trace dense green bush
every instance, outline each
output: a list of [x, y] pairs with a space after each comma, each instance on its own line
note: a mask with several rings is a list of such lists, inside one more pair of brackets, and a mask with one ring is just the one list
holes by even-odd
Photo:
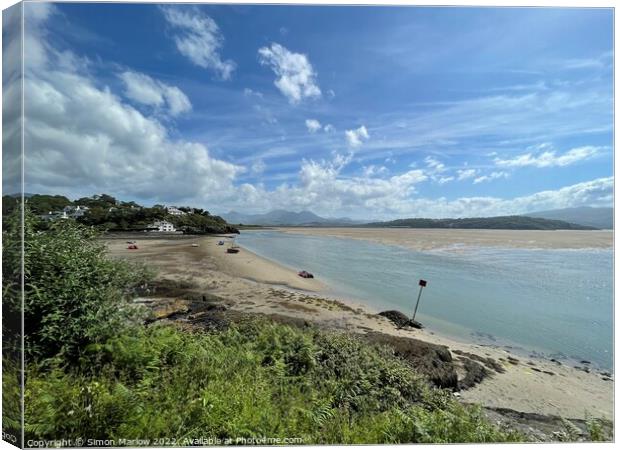
[[[25, 326], [25, 355], [27, 360], [58, 357], [68, 362], [74, 362], [84, 348], [90, 343], [104, 341], [128, 325], [135, 323], [137, 310], [126, 301], [133, 287], [143, 282], [148, 275], [147, 271], [120, 261], [114, 261], [105, 257], [105, 245], [96, 239], [97, 235], [94, 229], [82, 226], [70, 220], [63, 220], [52, 223], [48, 230], [40, 231], [37, 217], [26, 210], [24, 217], [24, 297], [23, 310]], [[6, 269], [3, 273], [3, 291], [9, 294], [5, 306], [9, 313], [17, 313], [21, 307], [19, 292], [21, 285], [21, 228], [17, 219], [8, 220], [8, 225], [3, 234], [3, 264]]]
[[170, 438], [180, 445], [188, 444], [187, 439], [207, 436], [220, 438], [299, 437], [306, 443], [349, 443], [502, 441], [518, 439], [517, 435], [504, 433], [484, 421], [477, 409], [458, 405], [448, 392], [434, 391], [407, 366], [384, 349], [373, 347], [349, 335], [296, 329], [260, 320], [215, 333], [189, 333], [170, 326], [153, 326], [109, 339], [106, 343], [90, 346], [82, 369], [42, 371], [32, 367], [28, 374], [26, 405], [27, 439], [92, 437], [99, 439]]

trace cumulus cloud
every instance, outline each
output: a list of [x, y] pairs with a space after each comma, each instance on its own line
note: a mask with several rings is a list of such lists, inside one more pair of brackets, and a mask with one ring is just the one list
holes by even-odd
[[316, 74], [308, 58], [305, 54], [291, 52], [288, 49], [277, 43], [273, 43], [268, 47], [261, 47], [258, 51], [260, 63], [271, 68], [277, 77], [274, 83], [283, 95], [287, 97], [290, 103], [295, 104], [307, 98], [315, 98], [321, 96], [321, 91], [316, 80]]
[[384, 178], [367, 174], [363, 177], [342, 176], [342, 170], [352, 161], [352, 153], [347, 155], [338, 154], [328, 161], [304, 160], [299, 173], [299, 185], [290, 187], [282, 186], [273, 193], [275, 200], [298, 201], [300, 207], [304, 206], [318, 208], [323, 210], [336, 211], [340, 208], [360, 208], [372, 210], [379, 204], [391, 203], [395, 199], [405, 199], [415, 191], [415, 186], [428, 178], [421, 170], [411, 170], [395, 176]]
[[351, 130], [346, 130], [345, 133], [346, 140], [348, 145], [353, 148], [359, 147], [362, 145], [363, 141], [367, 141], [370, 137], [366, 127], [363, 125], [358, 128]]
[[[25, 100], [28, 117], [25, 129], [25, 162], [29, 188], [36, 192], [75, 193], [107, 192], [117, 195], [167, 201], [199, 198], [203, 202], [222, 197], [222, 193], [232, 191], [235, 178], [243, 169], [239, 166], [214, 158], [202, 143], [173, 139], [165, 125], [154, 117], [148, 117], [127, 103], [97, 80], [73, 67], [58, 64], [58, 55], [50, 45], [40, 42], [46, 53], [46, 59], [27, 65], [25, 76]], [[162, 101], [173, 111], [184, 110], [184, 103], [175, 103], [177, 99], [169, 88], [150, 79], [151, 90], [129, 91], [143, 103], [155, 105]], [[135, 72], [128, 72], [130, 84], [134, 81]]]
[[230, 60], [223, 61], [220, 53], [224, 40], [217, 24], [212, 18], [202, 13], [196, 7], [178, 6], [164, 6], [160, 8], [167, 22], [176, 32], [173, 38], [178, 50], [194, 64], [203, 68], [213, 70], [224, 80], [229, 79], [236, 66], [234, 62]]
[[444, 198], [433, 199], [423, 198], [414, 199], [404, 204], [399, 204], [397, 209], [383, 212], [389, 216], [428, 217], [432, 218], [453, 217], [473, 217], [523, 214], [531, 211], [581, 206], [612, 206], [613, 196], [613, 177], [597, 179], [564, 187], [557, 190], [550, 190], [538, 192], [530, 195], [506, 199], [494, 197], [464, 197], [451, 200]]
[[[589, 146], [584, 146], [571, 149], [563, 154], [559, 154], [554, 150], [546, 150], [537, 154], [531, 152], [523, 154], [513, 158], [509, 158], [505, 159], [499, 158], [494, 159], [496, 165], [500, 167], [526, 167], [528, 166], [540, 168], [549, 167], [561, 167], [571, 165], [584, 160], [590, 159], [599, 153], [602, 149], [601, 147]], [[550, 144], [545, 144], [537, 148], [550, 148]]]
[[128, 70], [119, 75], [125, 86], [125, 96], [135, 102], [155, 108], [160, 109], [165, 108], [170, 115], [175, 116], [190, 111], [192, 107], [191, 103], [186, 95], [178, 87], [168, 85], [160, 81], [156, 80], [145, 74]]
[[239, 188], [238, 206], [258, 212], [273, 209], [309, 209], [321, 215], [348, 215], [355, 218], [367, 219], [371, 218], [386, 219], [409, 217], [446, 218], [491, 216], [521, 214], [533, 211], [586, 205], [593, 206], [611, 206], [613, 199], [613, 178], [601, 178], [561, 188], [508, 199], [490, 196], [462, 197], [456, 199], [419, 197], [416, 186], [429, 178], [423, 170], [415, 169], [386, 178], [374, 168], [367, 170], [363, 177], [344, 175], [343, 170], [350, 159], [347, 155], [341, 155], [329, 161], [303, 161], [299, 174], [299, 182], [295, 184], [283, 184], [271, 192], [260, 186], [245, 185]]
[[305, 124], [307, 128], [310, 133], [315, 133], [320, 130], [322, 128], [321, 124], [318, 120], [314, 119], [305, 119]]

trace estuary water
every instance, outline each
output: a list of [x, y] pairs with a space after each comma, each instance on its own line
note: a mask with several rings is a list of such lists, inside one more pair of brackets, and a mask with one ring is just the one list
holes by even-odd
[[331, 295], [355, 300], [377, 310], [397, 309], [411, 315], [418, 292], [418, 279], [428, 280], [428, 285], [424, 290], [416, 319], [431, 330], [463, 340], [510, 347], [525, 354], [590, 361], [606, 369], [613, 367], [613, 249], [584, 249], [580, 250], [455, 247], [421, 252], [401, 247], [344, 238], [313, 236], [266, 231], [243, 231], [237, 240], [239, 244], [255, 253], [296, 270], [306, 269], [329, 286]]

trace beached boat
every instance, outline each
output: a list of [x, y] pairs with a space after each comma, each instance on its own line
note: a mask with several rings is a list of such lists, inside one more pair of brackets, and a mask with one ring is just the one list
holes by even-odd
[[138, 248], [139, 247], [135, 244], [132, 244], [128, 245], [127, 249], [130, 250], [137, 250]]
[[193, 247], [197, 247], [200, 246], [196, 243], [192, 243], [191, 246]]
[[298, 275], [303, 278], [314, 278], [314, 275], [311, 273], [304, 270], [303, 270], [299, 272], [298, 271]]
[[223, 246], [225, 242], [222, 240], [221, 239], [218, 243], [218, 245], [222, 246], [222, 244]]
[[231, 254], [239, 253], [240, 249], [239, 248], [235, 243], [233, 240], [230, 245], [227, 249], [227, 253], [233, 253]]

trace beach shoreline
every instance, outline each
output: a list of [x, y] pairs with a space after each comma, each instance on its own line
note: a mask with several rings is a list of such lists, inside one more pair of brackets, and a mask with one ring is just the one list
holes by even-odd
[[217, 245], [221, 237], [201, 236], [181, 239], [167, 238], [141, 240], [138, 251], [127, 251], [124, 239], [106, 239], [110, 256], [142, 261], [158, 270], [158, 277], [194, 283], [206, 292], [226, 300], [232, 309], [245, 313], [270, 315], [275, 314], [306, 320], [327, 328], [344, 330], [362, 334], [377, 332], [399, 337], [406, 337], [448, 347], [456, 357], [459, 352], [497, 360], [506, 372], [494, 374], [472, 388], [458, 393], [463, 401], [493, 408], [507, 408], [527, 413], [536, 413], [573, 418], [584, 418], [584, 411], [592, 417], [613, 418], [613, 381], [605, 380], [600, 371], [588, 369], [589, 373], [562, 363], [531, 357], [526, 357], [501, 347], [457, 340], [430, 330], [415, 330], [397, 329], [394, 324], [365, 305], [352, 299], [335, 298], [329, 294], [329, 287], [317, 279], [303, 279], [292, 269], [255, 254], [244, 248], [237, 254], [226, 254], [226, 246]]

